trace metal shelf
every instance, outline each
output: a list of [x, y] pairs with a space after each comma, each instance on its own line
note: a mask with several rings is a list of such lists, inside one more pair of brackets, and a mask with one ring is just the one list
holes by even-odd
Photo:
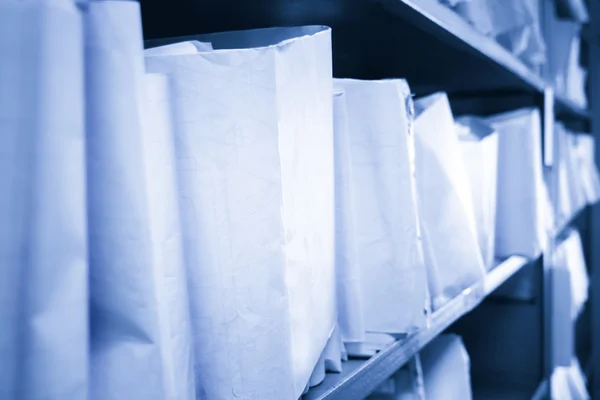
[[514, 256], [498, 264], [486, 277], [483, 281], [465, 290], [439, 310], [433, 313], [428, 327], [405, 338], [394, 342], [374, 356], [366, 360], [353, 360], [343, 363], [343, 371], [338, 374], [327, 374], [324, 382], [310, 390], [302, 399], [307, 400], [361, 399], [371, 393], [377, 386], [405, 364], [427, 344], [465, 314], [477, 307], [483, 300], [488, 295], [528, 263], [526, 257]]

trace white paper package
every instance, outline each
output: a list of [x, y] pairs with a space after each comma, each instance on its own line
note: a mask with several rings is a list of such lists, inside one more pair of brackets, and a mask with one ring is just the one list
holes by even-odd
[[536, 67], [542, 65], [546, 60], [546, 48], [541, 30], [540, 19], [540, 0], [469, 0], [456, 5], [454, 9], [480, 33], [494, 37], [499, 43], [516, 56], [520, 58], [528, 64]]
[[398, 334], [407, 333], [424, 326], [427, 308], [427, 284], [420, 239], [414, 176], [414, 141], [411, 129], [412, 107], [408, 85], [404, 80], [363, 81], [348, 79], [336, 79], [334, 83], [345, 91], [348, 120], [348, 133], [351, 143], [350, 153], [352, 177], [352, 192], [358, 261], [360, 272], [360, 292], [365, 331]]
[[588, 134], [575, 134], [572, 138], [573, 144], [575, 148], [576, 158], [575, 167], [579, 174], [585, 195], [587, 204], [594, 204], [600, 200], [600, 173], [595, 161], [595, 141], [594, 137]]
[[567, 97], [582, 108], [587, 108], [588, 102], [586, 91], [587, 69], [583, 68], [580, 63], [581, 41], [580, 35], [576, 35], [571, 42], [569, 51], [568, 66], [566, 73], [566, 93]]
[[581, 24], [571, 20], [558, 18], [555, 14], [555, 16], [547, 19], [548, 26], [547, 31], [551, 37], [549, 41], [553, 49], [549, 52], [548, 67], [549, 73], [555, 87], [555, 91], [559, 94], [565, 96], [580, 106], [587, 107], [587, 96], [585, 90], [585, 83], [587, 76], [587, 71], [580, 65], [581, 33]]
[[470, 375], [470, 360], [462, 340], [459, 336], [452, 334], [443, 334], [435, 339], [421, 351], [420, 355], [426, 399], [468, 400], [472, 399], [472, 393]]
[[571, 281], [572, 310], [571, 314], [574, 321], [583, 310], [583, 308], [588, 299], [589, 278], [582, 246], [581, 238], [578, 231], [571, 229], [566, 238], [559, 246], [558, 251], [562, 252], [561, 256], [565, 266], [570, 272]]
[[0, 1], [0, 157], [0, 355], [0, 399], [38, 399], [59, 400], [68, 398], [81, 399], [87, 396], [88, 337], [87, 232], [85, 217], [85, 182], [84, 67], [82, 17], [74, 2], [29, 2]]
[[86, 97], [87, 115], [86, 125], [87, 185], [90, 274], [90, 325], [91, 333], [90, 356], [90, 393], [92, 399], [107, 400], [125, 397], [131, 399], [164, 399], [166, 394], [164, 385], [163, 364], [160, 335], [159, 302], [156, 277], [154, 273], [154, 249], [144, 159], [142, 132], [142, 119], [144, 115], [144, 91], [145, 87], [140, 12], [138, 3], [118, 1], [88, 2], [85, 14]]
[[436, 93], [416, 101], [415, 137], [416, 157], [416, 177], [419, 211], [424, 247], [425, 263], [433, 309], [436, 310], [463, 290], [482, 280], [485, 273], [483, 262], [477, 240], [472, 199], [466, 170], [448, 99], [445, 93]]
[[359, 343], [365, 341], [365, 323], [363, 313], [360, 270], [358, 255], [358, 242], [355, 213], [357, 212], [354, 199], [354, 178], [351, 154], [352, 141], [348, 129], [348, 117], [345, 93], [341, 89], [335, 88], [333, 99], [334, 135], [335, 185], [335, 214], [336, 282], [337, 306], [339, 331], [343, 342], [350, 342]]
[[498, 135], [492, 128], [480, 119], [475, 117], [461, 117], [456, 120], [456, 130], [459, 137], [464, 161], [470, 181], [470, 186], [473, 202], [478, 241], [485, 267], [489, 270], [494, 266], [496, 209], [498, 162]]
[[548, 211], [550, 207], [548, 193], [543, 179], [542, 162], [541, 123], [538, 109], [520, 109], [491, 117], [487, 120], [498, 133], [499, 139], [496, 232], [496, 255], [501, 258], [513, 255], [520, 255], [530, 258], [535, 258], [546, 248], [548, 231], [552, 227], [546, 225], [551, 216]]
[[324, 27], [299, 27], [223, 33], [203, 36], [198, 40], [212, 43], [214, 51], [191, 54], [146, 57], [148, 72], [166, 73], [172, 79], [177, 167], [195, 351], [197, 394], [208, 399], [245, 398], [276, 399], [298, 398], [304, 390], [335, 325], [334, 223], [331, 41], [329, 29]]
[[584, 173], [578, 164], [577, 146], [575, 136], [570, 132], [560, 123], [556, 123], [555, 127], [557, 138], [559, 153], [557, 163], [558, 183], [559, 194], [557, 202], [556, 211], [557, 219], [563, 223], [569, 220], [586, 205], [587, 201], [582, 176]]
[[578, 157], [577, 140], [576, 135], [566, 129], [563, 137], [565, 154], [568, 171], [569, 189], [570, 203], [572, 208], [571, 211], [572, 212], [571, 216], [578, 212], [586, 206], [587, 200], [582, 177], [585, 173], [578, 164]]
[[549, 52], [548, 69], [557, 93], [561, 94], [565, 94], [567, 90], [568, 72], [571, 59], [571, 52], [572, 44], [575, 38], [580, 35], [581, 25], [570, 20], [560, 19], [556, 16], [548, 19], [548, 32], [551, 36], [550, 42], [553, 50]]
[[184, 265], [181, 228], [178, 203], [170, 96], [168, 78], [163, 74], [146, 74], [145, 79], [145, 87], [146, 107], [143, 120], [142, 147], [144, 151], [144, 157], [150, 216], [150, 227], [153, 253], [152, 260], [158, 302], [159, 330], [165, 391], [167, 399], [196, 399], [195, 390], [188, 293]]

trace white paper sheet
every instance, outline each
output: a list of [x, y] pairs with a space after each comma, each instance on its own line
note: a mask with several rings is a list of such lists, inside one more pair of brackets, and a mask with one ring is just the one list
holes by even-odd
[[429, 286], [433, 309], [437, 309], [466, 288], [483, 279], [485, 271], [477, 240], [471, 192], [458, 137], [455, 131], [454, 121], [446, 93], [437, 93], [415, 101], [415, 107], [417, 114], [415, 122], [416, 178], [420, 219], [423, 237], [425, 261]]
[[496, 219], [496, 254], [499, 258], [514, 255], [520, 255], [534, 259], [546, 248], [548, 229], [546, 225], [548, 218], [547, 190], [543, 178], [542, 164], [541, 121], [538, 109], [520, 109], [488, 118], [487, 121], [495, 128], [499, 135], [497, 212]]
[[183, 254], [181, 227], [179, 214], [171, 107], [168, 78], [164, 75], [156, 74], [147, 74], [145, 78], [146, 106], [143, 121], [143, 138], [142, 145], [144, 156], [152, 240], [153, 260], [160, 326], [160, 346], [162, 354], [166, 399], [194, 400], [196, 398], [194, 377], [193, 350], [191, 339], [189, 304]]
[[334, 92], [333, 101], [335, 181], [336, 229], [336, 282], [338, 321], [341, 337], [344, 342], [360, 342], [364, 340], [365, 330], [362, 300], [360, 270], [358, 256], [358, 244], [355, 217], [356, 210], [353, 196], [354, 184], [354, 179], [351, 153], [352, 141], [348, 131], [348, 118], [345, 93], [341, 89]]
[[492, 128], [480, 119], [475, 117], [462, 117], [457, 119], [457, 132], [459, 136], [463, 157], [471, 185], [470, 186], [473, 202], [478, 241], [484, 263], [488, 270], [494, 266], [495, 246], [495, 231], [498, 161], [498, 135]]
[[174, 95], [176, 150], [186, 257], [196, 361], [197, 395], [212, 399], [252, 398], [269, 400], [299, 398], [335, 326], [334, 211], [331, 44], [330, 29], [323, 27], [299, 27], [213, 34], [196, 39], [212, 43], [216, 50], [192, 55], [146, 57], [148, 71], [167, 73], [172, 79]]
[[0, 146], [0, 355], [0, 399], [42, 399], [55, 400], [85, 398], [87, 393], [88, 337], [87, 320], [87, 246], [85, 212], [85, 178], [83, 72], [83, 36], [81, 14], [73, 2], [30, 2], [0, 1]]
[[145, 174], [142, 133], [142, 124], [144, 101], [144, 73], [141, 26], [139, 3], [123, 1], [95, 1], [88, 3], [84, 18], [86, 33], [85, 43], [86, 69], [88, 215], [90, 255], [90, 322], [91, 336], [90, 395], [92, 399], [104, 400], [117, 399], [165, 399], [163, 365], [160, 346], [159, 309], [153, 265], [154, 260], [149, 203]]
[[462, 400], [468, 400], [472, 399], [472, 394], [470, 378], [470, 363], [469, 356], [460, 337], [452, 334], [445, 334], [436, 338], [426, 347], [421, 351], [420, 356], [423, 374], [423, 378], [425, 389], [425, 395], [427, 399]]
[[405, 80], [364, 81], [347, 79], [336, 79], [334, 83], [345, 91], [348, 116], [348, 132], [351, 141], [352, 189], [355, 209], [354, 216], [360, 273], [361, 299], [365, 330], [373, 332], [396, 333], [406, 333], [424, 326], [427, 303], [427, 284], [419, 233], [414, 176], [414, 139], [411, 131], [412, 103], [408, 86]]

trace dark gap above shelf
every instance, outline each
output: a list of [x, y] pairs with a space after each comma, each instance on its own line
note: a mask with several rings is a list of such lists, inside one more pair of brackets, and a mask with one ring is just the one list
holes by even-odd
[[[492, 40], [479, 35], [457, 15], [434, 0], [427, 0], [423, 3], [450, 22], [445, 26], [439, 25], [431, 14], [426, 16], [402, 0], [172, 0], [168, 2], [157, 0], [143, 0], [142, 7], [146, 39], [230, 30], [279, 26], [323, 24], [331, 26], [334, 52], [334, 76], [370, 79], [397, 77], [407, 78], [415, 93], [424, 94], [439, 90], [451, 92], [464, 91], [518, 90], [531, 92], [540, 91], [541, 80]], [[505, 60], [514, 61], [523, 74], [506, 69]], [[460, 35], [469, 39], [469, 44], [445, 29], [453, 29]], [[494, 60], [480, 50], [496, 55]]]
[[[406, 78], [415, 94], [419, 96], [442, 90], [457, 98], [465, 99], [465, 93], [478, 94], [471, 103], [462, 101], [458, 114], [490, 114], [526, 106], [542, 105], [541, 97], [545, 84], [543, 80], [492, 39], [479, 34], [456, 14], [434, 0], [172, 0], [168, 2], [160, 0], [144, 0], [142, 4], [145, 38], [150, 39], [206, 33], [229, 30], [300, 25], [327, 25], [332, 27], [334, 76], [367, 79]], [[587, 120], [589, 113], [560, 96], [556, 96], [556, 116], [568, 123]], [[480, 103], [477, 97], [490, 98], [489, 93], [500, 94], [499, 99]], [[587, 125], [579, 124], [580, 129], [587, 129]]]

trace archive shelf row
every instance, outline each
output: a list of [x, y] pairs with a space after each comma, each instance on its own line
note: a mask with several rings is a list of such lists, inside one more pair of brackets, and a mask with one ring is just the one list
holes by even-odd
[[[406, 77], [414, 94], [419, 95], [441, 90], [447, 91], [455, 112], [485, 115], [522, 107], [537, 107], [542, 110], [545, 165], [551, 171], [555, 146], [554, 123], [559, 120], [600, 136], [600, 130], [595, 115], [600, 115], [600, 103], [594, 103], [596, 93], [600, 93], [600, 81], [596, 75], [600, 69], [600, 44], [589, 44], [592, 112], [578, 105], [560, 93], [556, 93], [541, 72], [535, 72], [494, 40], [481, 34], [454, 12], [436, 0], [175, 0], [168, 3], [160, 0], [143, 0], [142, 5], [145, 40], [229, 30], [298, 25], [327, 25], [332, 27], [334, 76], [367, 79]], [[549, 305], [553, 286], [547, 277], [549, 254], [544, 254], [538, 262], [515, 256], [501, 262], [482, 283], [466, 290], [440, 310], [433, 314], [428, 328], [397, 340], [368, 360], [352, 359], [345, 363], [341, 374], [328, 374], [324, 382], [303, 395], [305, 399], [361, 399], [413, 357], [429, 342], [464, 316], [480, 306], [488, 295], [514, 275], [524, 275], [525, 280], [541, 271], [540, 290], [528, 306], [537, 310], [515, 313], [526, 320], [534, 313], [543, 331], [537, 339], [542, 350], [522, 353], [539, 358], [526, 365], [535, 366], [530, 381], [535, 381], [533, 399], [551, 397], [552, 355], [552, 310]], [[587, 245], [600, 238], [600, 214], [591, 207], [582, 212], [593, 222]], [[595, 29], [594, 23], [600, 15], [600, 1], [590, 0], [591, 42], [600, 35]], [[591, 247], [588, 263], [595, 270], [600, 262], [600, 250]], [[572, 222], [568, 220], [555, 229], [553, 238], [559, 237]], [[592, 327], [600, 334], [600, 317], [592, 317]], [[540, 0], [545, 7], [555, 6], [554, 0]], [[600, 389], [600, 373], [591, 387]], [[592, 278], [592, 291], [600, 284]], [[590, 360], [600, 360], [600, 352]]]

